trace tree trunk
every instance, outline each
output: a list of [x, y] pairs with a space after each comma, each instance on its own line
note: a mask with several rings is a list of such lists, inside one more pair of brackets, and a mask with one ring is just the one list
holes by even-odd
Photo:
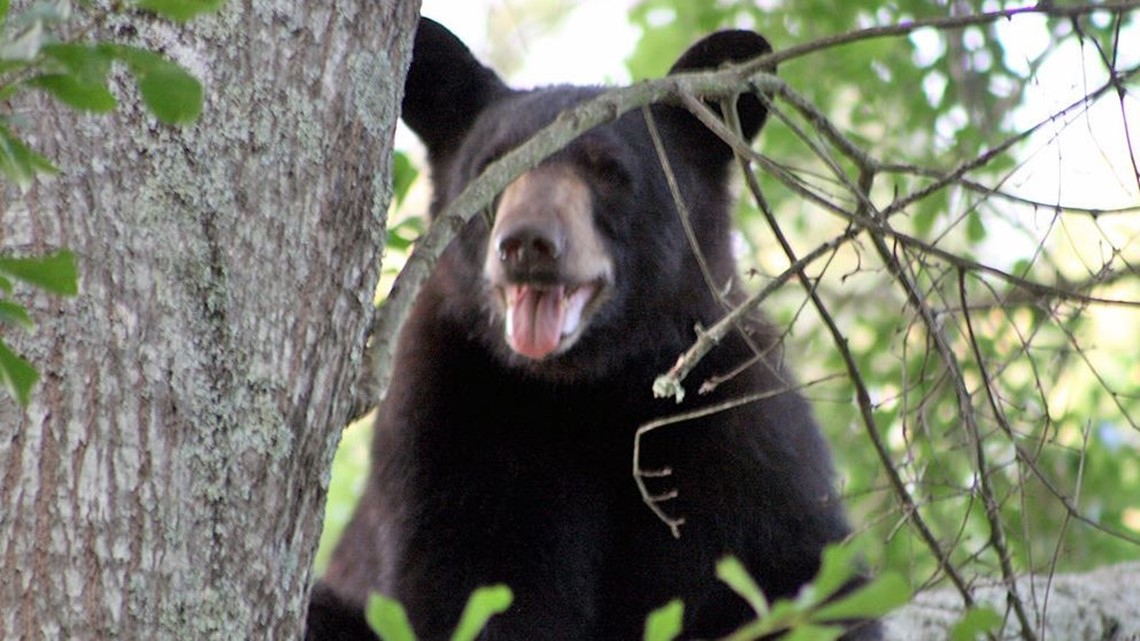
[[6, 333], [4, 338], [38, 367], [42, 377], [26, 410], [0, 396], [0, 638], [165, 639], [285, 639], [298, 635], [332, 457], [342, 427], [357, 404], [355, 384], [370, 321], [389, 195], [391, 145], [418, 1], [335, 3], [226, 3], [221, 13], [184, 26], [151, 23], [138, 15], [109, 21], [96, 39], [136, 36], [185, 65], [203, 81], [207, 100], [199, 123], [180, 129], [163, 126], [144, 113], [130, 83], [122, 83], [122, 106], [111, 116], [83, 116], [32, 95], [16, 108], [31, 121], [31, 145], [59, 165], [63, 175], [40, 181], [26, 195], [2, 184], [0, 252], [27, 256], [66, 246], [78, 254], [82, 293], [69, 301], [39, 295], [23, 299], [40, 326], [32, 333]]

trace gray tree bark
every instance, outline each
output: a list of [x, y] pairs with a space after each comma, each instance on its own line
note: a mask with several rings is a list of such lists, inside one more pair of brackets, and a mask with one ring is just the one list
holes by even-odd
[[[31, 146], [59, 164], [63, 175], [40, 182], [25, 195], [6, 184], [0, 194], [0, 251], [27, 256], [66, 246], [78, 254], [82, 293], [69, 301], [39, 295], [23, 299], [40, 325], [32, 334], [6, 333], [4, 337], [39, 368], [42, 378], [26, 410], [0, 396], [0, 639], [284, 639], [298, 635], [332, 456], [343, 424], [360, 403], [353, 395], [370, 321], [390, 188], [390, 153], [418, 1], [340, 2], [227, 3], [221, 13], [182, 27], [129, 18], [139, 37], [179, 61], [203, 81], [207, 94], [202, 120], [182, 130], [163, 126], [143, 111], [129, 83], [122, 83], [122, 106], [111, 116], [83, 116], [31, 95], [16, 107], [31, 123]], [[114, 20], [95, 38], [131, 37], [124, 20]]]

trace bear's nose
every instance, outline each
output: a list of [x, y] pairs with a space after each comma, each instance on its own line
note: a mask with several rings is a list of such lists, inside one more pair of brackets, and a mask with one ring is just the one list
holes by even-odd
[[499, 234], [496, 244], [499, 259], [512, 279], [525, 280], [535, 278], [552, 277], [557, 271], [557, 262], [563, 252], [565, 243], [563, 236], [549, 226], [541, 226], [526, 224], [506, 230]]

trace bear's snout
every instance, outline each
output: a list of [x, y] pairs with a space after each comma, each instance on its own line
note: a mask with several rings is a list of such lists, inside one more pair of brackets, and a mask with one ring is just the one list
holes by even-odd
[[498, 259], [503, 267], [508, 280], [515, 282], [557, 282], [559, 273], [559, 261], [564, 251], [566, 243], [562, 224], [555, 216], [547, 220], [534, 221], [526, 220], [514, 220], [496, 233], [493, 240]]
[[506, 342], [515, 353], [537, 360], [568, 350], [580, 336], [612, 285], [613, 262], [595, 225], [590, 187], [571, 166], [553, 165], [538, 168], [521, 176], [504, 190], [495, 211], [495, 221], [489, 237], [484, 273], [493, 291]]

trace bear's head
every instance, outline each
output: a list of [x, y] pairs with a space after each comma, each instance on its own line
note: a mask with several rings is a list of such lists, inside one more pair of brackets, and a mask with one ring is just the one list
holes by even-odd
[[[694, 325], [712, 323], [725, 312], [692, 249], [643, 113], [637, 109], [612, 122], [592, 129], [506, 187], [493, 204], [493, 224], [476, 215], [445, 254], [434, 278], [444, 320], [460, 324], [504, 363], [546, 378], [599, 378], [620, 369], [668, 364], [692, 339]], [[402, 117], [426, 145], [434, 189], [435, 214], [494, 161], [553, 121], [560, 112], [602, 94], [603, 88], [556, 86], [523, 91], [509, 88], [494, 72], [479, 63], [463, 43], [440, 24], [421, 18], [406, 85]], [[735, 273], [730, 241], [729, 198], [726, 180], [733, 158], [733, 150], [682, 108], [657, 105], [650, 109], [710, 276], [716, 288], [731, 288]], [[711, 35], [684, 52], [670, 73], [700, 70], [753, 58], [772, 50], [761, 36], [747, 31], [725, 31]], [[755, 95], [745, 93], [736, 104], [743, 134], [751, 140], [763, 124], [767, 112]]]

